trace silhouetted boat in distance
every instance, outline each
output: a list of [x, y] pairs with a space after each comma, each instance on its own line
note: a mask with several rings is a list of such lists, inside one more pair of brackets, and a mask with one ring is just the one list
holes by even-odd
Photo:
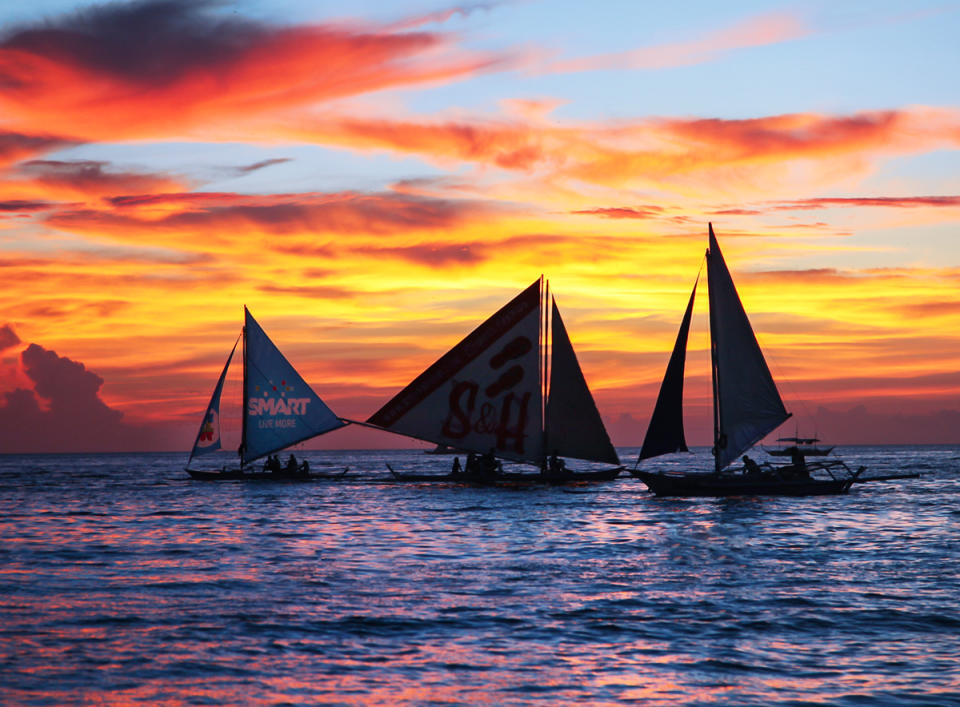
[[814, 440], [798, 440], [786, 453], [792, 457], [789, 465], [758, 464], [744, 454], [742, 468], [730, 469], [731, 464], [791, 416], [786, 410], [742, 305], [710, 224], [708, 249], [706, 253], [713, 392], [714, 446], [714, 468], [711, 472], [689, 473], [658, 473], [639, 469], [640, 461], [667, 453], [687, 451], [683, 427], [682, 395], [686, 346], [699, 274], [690, 297], [635, 469], [630, 472], [640, 479], [656, 494], [677, 496], [790, 495], [800, 496], [845, 493], [865, 469], [853, 472], [839, 459], [807, 462], [803, 446]]
[[781, 442], [792, 442], [791, 446], [770, 449], [764, 448], [767, 454], [774, 456], [792, 456], [798, 450], [803, 456], [828, 456], [834, 447], [818, 447], [816, 443], [821, 440], [814, 438], [788, 437], [781, 437], [776, 441]]
[[[205, 413], [186, 468], [192, 478], [200, 480], [304, 480], [312, 477], [306, 463], [284, 467], [278, 461], [272, 471], [252, 469], [250, 463], [305, 440], [344, 426], [347, 422], [338, 418], [302, 378], [274, 344], [245, 307], [245, 321], [242, 331], [228, 357]], [[216, 471], [190, 469], [193, 459], [221, 450], [219, 411], [224, 382], [236, 348], [242, 339], [243, 366], [241, 444], [238, 450], [239, 466]]]
[[[450, 475], [394, 474], [397, 479], [415, 481], [438, 480], [487, 484], [560, 483], [614, 479], [622, 469], [581, 370], [555, 301], [550, 297], [547, 282], [541, 277], [474, 330], [369, 418], [365, 424], [455, 449], [469, 456], [461, 469], [458, 456]], [[608, 469], [580, 471], [567, 469], [562, 457], [613, 465]], [[500, 459], [534, 465], [540, 469], [540, 474], [503, 472]], [[552, 346], [545, 346], [549, 335]]]
[[423, 451], [425, 454], [434, 455], [448, 455], [463, 454], [462, 450], [442, 444], [438, 444], [435, 448]]

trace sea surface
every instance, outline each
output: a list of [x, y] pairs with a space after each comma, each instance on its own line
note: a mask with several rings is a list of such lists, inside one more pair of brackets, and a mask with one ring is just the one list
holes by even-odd
[[[803, 498], [661, 499], [630, 476], [598, 485], [512, 489], [392, 482], [385, 463], [403, 471], [448, 470], [452, 458], [415, 451], [308, 452], [314, 471], [351, 469], [341, 480], [303, 483], [192, 482], [183, 471], [184, 454], [0, 456], [0, 703], [7, 705], [145, 704], [614, 705], [957, 705], [960, 693], [960, 447], [850, 447], [841, 451], [850, 466], [867, 465], [874, 474], [918, 471], [920, 479], [858, 484], [845, 496]], [[709, 469], [710, 457], [703, 450], [659, 465]], [[633, 461], [635, 450], [621, 449], [622, 459]]]

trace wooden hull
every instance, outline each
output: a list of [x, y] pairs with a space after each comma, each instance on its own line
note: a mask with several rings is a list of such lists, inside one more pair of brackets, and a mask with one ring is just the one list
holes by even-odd
[[498, 473], [494, 475], [485, 475], [464, 473], [456, 474], [407, 474], [394, 472], [391, 468], [394, 480], [404, 482], [449, 482], [474, 485], [511, 487], [526, 486], [561, 485], [569, 483], [610, 481], [615, 479], [625, 467], [581, 472], [570, 471], [560, 476], [553, 476], [531, 473]]
[[310, 480], [314, 477], [307, 475], [298, 475], [276, 474], [268, 472], [250, 472], [239, 469], [229, 469], [221, 471], [208, 471], [185, 469], [192, 479], [206, 481], [258, 481], [281, 482], [301, 482]]
[[808, 496], [841, 494], [847, 492], [854, 480], [853, 478], [833, 479], [801, 478], [785, 479], [767, 475], [760, 476], [703, 474], [694, 473], [686, 474], [665, 474], [634, 470], [630, 472], [642, 481], [654, 494], [662, 496], [713, 497], [752, 495]]
[[621, 472], [625, 467], [621, 466], [616, 468], [591, 471], [565, 471], [559, 474], [554, 475], [548, 472], [539, 476], [542, 481], [549, 484], [560, 485], [568, 483], [585, 482], [594, 482], [611, 481], [617, 478]]

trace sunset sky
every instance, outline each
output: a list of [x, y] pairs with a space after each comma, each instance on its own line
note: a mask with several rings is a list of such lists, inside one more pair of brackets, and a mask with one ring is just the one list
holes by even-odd
[[[38, 0], [0, 7], [0, 451], [189, 449], [217, 376], [242, 325], [244, 304], [322, 398], [341, 416], [364, 419], [490, 314], [542, 274], [549, 278], [579, 360], [616, 445], [639, 445], [706, 243], [711, 220], [740, 293], [797, 429], [839, 443], [960, 442], [960, 3], [953, 2], [480, 2], [457, 6], [419, 0], [336, 3], [296, 0], [206, 3], [187, 0], [99, 4]], [[687, 362], [688, 441], [710, 443], [706, 297], [700, 292]], [[400, 437], [347, 428], [324, 437], [326, 447], [403, 446]]]

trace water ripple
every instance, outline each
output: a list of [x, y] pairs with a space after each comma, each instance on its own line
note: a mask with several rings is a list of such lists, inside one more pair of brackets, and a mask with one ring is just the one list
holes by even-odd
[[[295, 484], [196, 483], [185, 478], [180, 455], [79, 455], [0, 458], [0, 703], [49, 705], [106, 703], [187, 704], [477, 704], [908, 705], [960, 704], [960, 602], [956, 589], [960, 541], [960, 450], [952, 447], [859, 448], [847, 449], [847, 461], [878, 474], [919, 469], [921, 479], [859, 485], [847, 496], [814, 498], [657, 499], [629, 477], [592, 487], [503, 490], [450, 485], [391, 483], [382, 452], [312, 452], [313, 467], [352, 470], [342, 481]], [[449, 460], [413, 452], [389, 452], [386, 461], [409, 472], [443, 471]], [[671, 461], [678, 468], [709, 464], [704, 453]]]

